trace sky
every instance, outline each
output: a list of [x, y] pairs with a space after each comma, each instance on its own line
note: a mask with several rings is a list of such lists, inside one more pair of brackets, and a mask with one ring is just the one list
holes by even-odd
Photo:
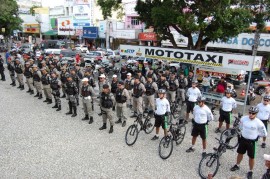
[[47, 7], [52, 7], [59, 6], [64, 4], [64, 0], [42, 0], [42, 6]]

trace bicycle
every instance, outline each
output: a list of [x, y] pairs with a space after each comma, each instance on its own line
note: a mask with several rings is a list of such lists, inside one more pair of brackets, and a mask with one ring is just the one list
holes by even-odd
[[239, 112], [237, 118], [235, 115], [235, 120], [232, 128], [227, 129], [222, 132], [220, 138], [220, 140], [225, 141], [226, 145], [227, 143], [228, 149], [233, 149], [237, 147], [239, 143], [238, 139], [240, 138], [241, 134], [240, 127], [239, 129], [240, 120], [242, 116], [241, 112], [240, 114]]
[[184, 121], [184, 119], [180, 118], [179, 117], [179, 122], [178, 122], [175, 124], [171, 123], [170, 126], [168, 133], [171, 133], [167, 135], [169, 136], [164, 136], [161, 140], [159, 144], [159, 155], [162, 159], [166, 159], [169, 158], [172, 153], [173, 149], [173, 141], [177, 142], [176, 143], [176, 145], [180, 145], [184, 139], [186, 131], [186, 127]]
[[[138, 115], [136, 119], [132, 125], [128, 127], [128, 128], [125, 135], [125, 141], [128, 146], [132, 146], [136, 141], [138, 137], [139, 132], [143, 130], [146, 134], [150, 134], [153, 131], [154, 127], [154, 120], [151, 120], [152, 117], [153, 119], [153, 111], [148, 111], [146, 116], [142, 114]], [[143, 123], [142, 119], [145, 118], [144, 122]], [[139, 128], [140, 126], [140, 130]]]
[[201, 178], [206, 179], [207, 179], [209, 174], [212, 174], [212, 178], [213, 177], [217, 174], [220, 164], [219, 158], [221, 157], [224, 152], [225, 154], [227, 147], [228, 149], [228, 146], [225, 141], [224, 143], [223, 141], [217, 138], [215, 139], [219, 141], [219, 146], [218, 148], [214, 148], [214, 153], [209, 153], [204, 156], [201, 160], [199, 164], [199, 168], [198, 171]]
[[182, 108], [181, 105], [180, 106], [177, 102], [173, 102], [169, 101], [170, 105], [171, 114], [174, 119], [176, 119], [180, 117], [180, 113]]

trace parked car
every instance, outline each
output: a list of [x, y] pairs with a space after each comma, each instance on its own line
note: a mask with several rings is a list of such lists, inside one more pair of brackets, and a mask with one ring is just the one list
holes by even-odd
[[104, 57], [104, 52], [102, 51], [91, 51], [87, 53], [86, 53], [84, 57], [87, 58], [94, 58], [95, 63], [100, 63]]
[[[266, 79], [266, 75], [264, 71], [260, 70], [256, 71], [253, 71], [251, 77], [251, 83], [255, 83], [253, 82], [258, 81], [265, 80]], [[249, 72], [247, 72], [247, 74], [245, 76], [245, 82], [248, 83], [249, 76]]]
[[255, 93], [260, 95], [264, 93], [266, 87], [269, 86], [270, 86], [270, 81], [268, 80], [258, 80], [260, 81], [255, 81], [253, 84], [254, 90], [255, 88]]
[[66, 61], [73, 59], [71, 60], [75, 60], [76, 52], [75, 52], [71, 50], [61, 50], [60, 54], [63, 56], [62, 59], [63, 60], [68, 60]]
[[23, 46], [19, 47], [19, 51], [25, 53], [30, 53], [28, 52], [32, 51], [32, 44], [23, 44], [21, 45]]
[[117, 51], [107, 51], [107, 53], [108, 59], [109, 59], [115, 62], [120, 62], [121, 59], [120, 52], [116, 50]]

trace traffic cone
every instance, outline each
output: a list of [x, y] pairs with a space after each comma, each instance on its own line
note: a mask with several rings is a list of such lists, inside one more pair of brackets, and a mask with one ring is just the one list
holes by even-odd
[[241, 94], [241, 96], [245, 96], [245, 91], [246, 90], [242, 89]]

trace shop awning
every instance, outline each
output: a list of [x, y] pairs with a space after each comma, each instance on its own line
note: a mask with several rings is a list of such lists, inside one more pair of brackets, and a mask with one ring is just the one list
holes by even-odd
[[57, 31], [51, 30], [48, 31], [42, 34], [45, 35], [49, 36], [58, 35]]

